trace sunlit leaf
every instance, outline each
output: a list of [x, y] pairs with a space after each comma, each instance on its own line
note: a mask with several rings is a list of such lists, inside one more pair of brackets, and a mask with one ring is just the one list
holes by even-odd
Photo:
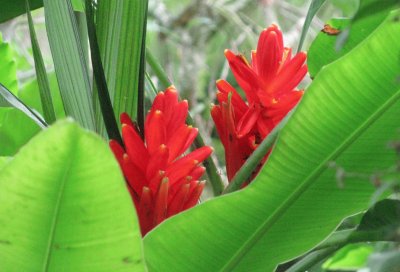
[[1, 269], [5, 271], [145, 271], [140, 234], [133, 205], [117, 163], [107, 145], [103, 140], [94, 134], [78, 127], [78, 125], [69, 121], [63, 121], [44, 131], [23, 148], [17, 155], [0, 170], [0, 249]]

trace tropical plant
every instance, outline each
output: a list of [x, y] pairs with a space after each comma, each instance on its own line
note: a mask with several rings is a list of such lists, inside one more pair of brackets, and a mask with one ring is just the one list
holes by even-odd
[[[399, 188], [400, 122], [400, 2], [396, 0], [263, 1], [233, 0], [208, 1], [86, 0], [5, 0], [0, 17], [2, 35], [0, 41], [0, 271], [372, 271], [399, 271], [400, 219]], [[13, 42], [9, 32], [23, 33], [24, 43]], [[334, 13], [340, 16], [320, 25]], [[17, 23], [27, 28], [18, 31]], [[308, 72], [310, 77], [299, 83]]]

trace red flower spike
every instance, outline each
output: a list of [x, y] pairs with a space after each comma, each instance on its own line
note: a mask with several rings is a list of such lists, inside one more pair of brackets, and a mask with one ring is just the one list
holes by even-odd
[[[306, 53], [302, 52], [293, 57], [291, 49], [284, 47], [282, 33], [276, 25], [272, 25], [260, 33], [257, 49], [251, 52], [251, 64], [241, 54], [235, 54], [229, 50], [225, 50], [225, 55], [238, 84], [243, 90], [248, 102], [243, 99], [229, 83], [223, 80], [218, 80], [216, 85], [219, 91], [217, 95], [218, 105], [212, 107], [211, 114], [216, 126], [217, 132], [225, 149], [226, 164], [228, 180], [230, 181], [259, 144], [300, 100], [303, 92], [295, 89], [307, 73]], [[266, 162], [269, 152], [262, 161]], [[252, 176], [257, 173], [258, 168]]]
[[205, 168], [198, 165], [212, 153], [212, 148], [207, 146], [203, 147], [183, 156], [185, 152], [193, 142], [198, 133], [198, 129], [187, 125], [186, 120], [188, 112], [188, 101], [178, 101], [178, 91], [172, 86], [157, 95], [145, 121], [145, 141], [140, 137], [135, 125], [126, 113], [121, 114], [122, 133], [125, 149], [114, 140], [110, 140], [110, 147], [118, 161], [126, 179], [128, 187], [138, 214], [141, 231], [143, 236], [157, 225], [167, 218], [195, 205], [198, 201], [204, 187], [204, 182], [197, 181], [204, 174]]

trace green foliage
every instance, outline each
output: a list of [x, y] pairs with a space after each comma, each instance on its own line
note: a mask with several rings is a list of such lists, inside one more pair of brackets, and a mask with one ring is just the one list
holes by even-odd
[[95, 122], [92, 101], [92, 92], [89, 74], [82, 47], [82, 42], [79, 38], [77, 31], [77, 23], [70, 2], [61, 0], [44, 0], [47, 32], [54, 62], [55, 69], [66, 114], [72, 117], [76, 120], [84, 127], [93, 130], [95, 129]]
[[[224, 271], [234, 270], [241, 271], [272, 271], [277, 264], [294, 257], [314, 246], [330, 233], [344, 217], [366, 208], [374, 188], [367, 180], [374, 172], [391, 167], [396, 158], [394, 151], [386, 148], [388, 142], [396, 138], [400, 111], [400, 87], [396, 80], [400, 66], [398, 59], [400, 52], [400, 24], [396, 23], [400, 12], [394, 12], [370, 36], [345, 56], [323, 69], [308, 89], [296, 111], [283, 130], [265, 167], [249, 187], [239, 192], [209, 201], [167, 221], [145, 237], [145, 251], [150, 268], [156, 271], [168, 266], [175, 271], [199, 270]], [[343, 185], [336, 177], [338, 167], [360, 174], [346, 177]], [[178, 263], [176, 259], [187, 260]]]
[[[121, 112], [126, 112], [134, 119], [136, 119], [138, 98], [139, 81], [141, 77], [144, 77], [144, 72], [141, 68], [142, 44], [144, 40], [146, 15], [147, 13], [147, 0], [141, 1], [126, 1], [102, 0], [98, 2], [98, 6], [96, 18], [98, 38], [100, 50], [111, 99], [113, 104], [115, 115], [118, 120]], [[102, 122], [98, 105], [96, 108], [96, 119], [98, 123]], [[102, 126], [98, 126], [98, 130], [102, 131]]]
[[362, 268], [366, 265], [369, 256], [374, 250], [373, 246], [364, 244], [350, 244], [341, 249], [325, 262], [322, 267], [326, 270], [330, 271], [331, 270], [335, 271], [342, 270], [342, 271], [355, 270]]
[[[2, 37], [0, 32], [0, 60], [1, 58], [0, 67], [0, 81], [4, 86], [13, 91], [16, 92], [18, 88], [18, 86], [16, 74], [16, 70], [15, 55], [12, 48], [11, 47], [8, 43], [3, 42]], [[0, 98], [0, 106], [4, 106], [4, 101], [2, 105], [1, 99]]]
[[2, 227], [0, 231], [0, 257], [2, 270], [8, 271], [145, 271], [140, 234], [132, 203], [123, 178], [108, 146], [97, 136], [80, 128], [76, 124], [69, 121], [63, 121], [44, 131], [23, 148], [15, 157], [0, 169], [0, 220]]
[[399, 0], [394, 0], [384, 1], [383, 5], [379, 2], [372, 0], [361, 0], [359, 10], [353, 19], [333, 19], [327, 22], [329, 26], [340, 31], [339, 35], [328, 34], [324, 31], [320, 32], [310, 47], [308, 54], [308, 66], [311, 77], [315, 77], [322, 67], [345, 55], [372, 33], [388, 15], [390, 11], [399, 5]]
[[33, 54], [35, 63], [35, 67], [39, 89], [40, 98], [41, 100], [41, 104], [45, 119], [48, 124], [52, 124], [56, 119], [54, 107], [53, 105], [49, 82], [41, 51], [39, 46], [34, 27], [33, 21], [29, 7], [29, 2], [30, 1], [26, 0], [27, 6], [27, 10], [28, 22]]

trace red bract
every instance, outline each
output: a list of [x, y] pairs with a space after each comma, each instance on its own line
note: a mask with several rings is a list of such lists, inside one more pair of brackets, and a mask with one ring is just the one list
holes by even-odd
[[206, 169], [199, 164], [211, 154], [213, 148], [206, 146], [202, 147], [186, 155], [182, 155], [193, 142], [198, 132], [197, 128], [189, 127], [185, 122], [188, 112], [188, 104], [186, 100], [178, 102], [178, 95], [175, 87], [170, 87], [164, 92], [160, 92], [156, 97], [145, 121], [145, 141], [141, 138], [130, 118], [126, 113], [121, 114], [122, 132], [125, 148], [121, 146], [114, 140], [110, 140], [110, 146], [116, 157], [124, 174], [139, 217], [141, 229], [143, 235], [167, 218], [191, 207], [197, 203], [205, 185], [205, 181], [198, 181]]
[[249, 64], [244, 56], [235, 54], [228, 50], [224, 52], [232, 71], [239, 85], [243, 90], [248, 102], [245, 102], [232, 86], [224, 80], [217, 81], [218, 90], [217, 97], [219, 104], [213, 107], [211, 112], [219, 135], [224, 146], [228, 179], [232, 179], [236, 173], [259, 144], [298, 102], [304, 93], [295, 89], [307, 73], [306, 53], [302, 52], [293, 57], [291, 48], [284, 47], [282, 33], [275, 24], [261, 32], [258, 43], [257, 50], [252, 52], [252, 60]]

